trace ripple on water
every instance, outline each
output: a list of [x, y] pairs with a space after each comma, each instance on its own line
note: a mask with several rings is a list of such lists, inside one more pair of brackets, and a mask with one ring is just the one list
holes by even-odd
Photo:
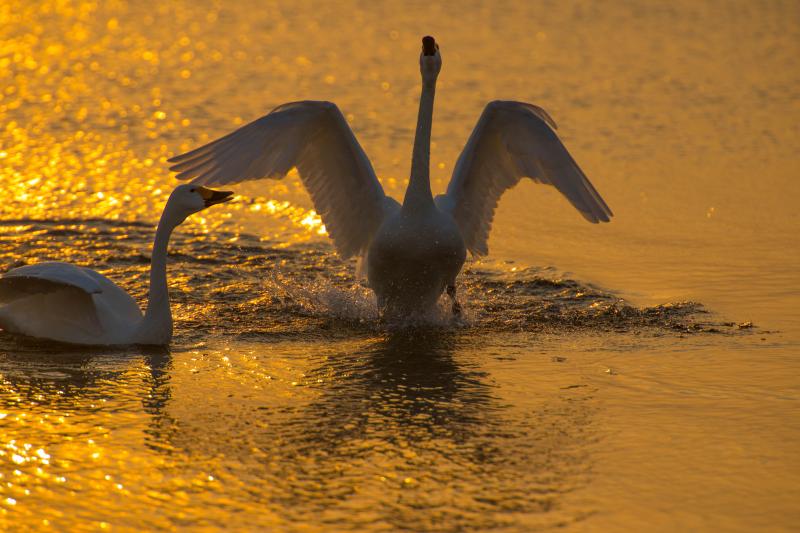
[[[276, 246], [249, 235], [176, 231], [170, 250], [169, 279], [178, 332], [192, 337], [207, 334], [248, 338], [276, 335], [281, 337], [363, 333], [408, 327], [469, 328], [480, 331], [522, 331], [560, 333], [577, 331], [664, 334], [718, 333], [740, 331], [732, 323], [719, 321], [696, 302], [674, 302], [648, 307], [637, 307], [620, 297], [577, 280], [562, 277], [553, 268], [509, 268], [499, 263], [469, 262], [460, 276], [460, 296], [466, 309], [463, 317], [453, 318], [443, 297], [440, 307], [429, 314], [401, 323], [385, 323], [378, 314], [371, 291], [354, 276], [354, 262], [341, 260], [327, 244], [303, 244], [289, 248]], [[85, 221], [14, 221], [0, 226], [0, 239], [5, 245], [0, 258], [5, 269], [45, 260], [61, 260], [92, 267], [106, 274], [142, 302], [146, 294], [152, 229], [146, 225], [89, 220]], [[1, 230], [24, 225], [24, 233]]]
[[[267, 527], [307, 524], [309, 517], [336, 530], [420, 529], [486, 529], [518, 526], [523, 515], [531, 528], [580, 521], [590, 510], [562, 506], [565, 495], [584, 485], [591, 469], [588, 448], [597, 438], [593, 422], [593, 388], [552, 367], [555, 396], [522, 391], [525, 402], [514, 401], [512, 386], [499, 387], [484, 368], [490, 355], [481, 347], [487, 337], [514, 342], [515, 335], [638, 334], [654, 336], [743, 331], [718, 322], [697, 303], [675, 303], [643, 308], [548, 268], [519, 269], [502, 264], [470, 262], [459, 280], [466, 314], [454, 320], [444, 303], [422, 323], [388, 324], [381, 320], [370, 291], [354, 278], [354, 262], [340, 260], [327, 243], [279, 247], [249, 235], [192, 232], [183, 228], [174, 234], [169, 270], [177, 335], [170, 350], [79, 348], [0, 335], [0, 410], [9, 447], [0, 450], [0, 461], [14, 460], [14, 477], [2, 495], [13, 499], [17, 519], [32, 525], [43, 519], [65, 528], [104, 516], [125, 527], [167, 528], [182, 525]], [[152, 227], [98, 220], [52, 222], [23, 220], [0, 225], [0, 263], [4, 268], [45, 260], [64, 260], [96, 268], [144, 301]], [[64, 518], [63, 509], [74, 509], [74, 490], [91, 504]]]

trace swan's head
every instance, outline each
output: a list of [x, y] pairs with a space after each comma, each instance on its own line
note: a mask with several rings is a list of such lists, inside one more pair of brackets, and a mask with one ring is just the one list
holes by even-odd
[[434, 38], [430, 36], [425, 36], [422, 40], [422, 51], [420, 57], [420, 68], [424, 85], [432, 87], [435, 83], [441, 68], [441, 57], [439, 51], [439, 47]]
[[180, 223], [190, 215], [217, 204], [231, 200], [233, 195], [232, 191], [217, 191], [198, 185], [190, 183], [177, 186], [170, 195], [165, 209]]

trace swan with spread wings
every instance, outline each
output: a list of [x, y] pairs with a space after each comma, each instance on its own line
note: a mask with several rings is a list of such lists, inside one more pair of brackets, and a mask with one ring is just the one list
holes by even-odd
[[612, 212], [555, 134], [556, 124], [542, 108], [526, 103], [510, 101], [492, 101], [486, 107], [457, 162], [446, 193], [433, 198], [430, 185], [430, 144], [435, 86], [442, 62], [438, 44], [429, 35], [423, 38], [420, 59], [422, 86], [409, 182], [402, 205], [385, 194], [368, 159], [337, 106], [331, 102], [306, 101], [283, 104], [270, 113], [209, 144], [169, 159], [179, 179], [191, 179], [198, 185], [220, 185], [264, 178], [283, 178], [292, 168], [296, 168], [339, 253], [346, 258], [358, 255], [365, 264], [368, 284], [376, 294], [378, 306], [386, 313], [405, 315], [425, 311], [433, 307], [446, 289], [455, 315], [462, 309], [456, 297], [456, 278], [464, 263], [467, 250], [477, 256], [488, 254], [487, 243], [495, 209], [502, 194], [525, 177], [556, 187], [589, 223], [609, 222]]

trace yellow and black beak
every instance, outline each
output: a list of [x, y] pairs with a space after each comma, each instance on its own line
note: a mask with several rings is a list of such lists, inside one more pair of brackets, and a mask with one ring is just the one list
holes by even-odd
[[197, 190], [204, 200], [206, 208], [217, 204], [226, 202], [232, 199], [234, 193], [231, 191], [217, 191], [205, 187], [199, 186]]

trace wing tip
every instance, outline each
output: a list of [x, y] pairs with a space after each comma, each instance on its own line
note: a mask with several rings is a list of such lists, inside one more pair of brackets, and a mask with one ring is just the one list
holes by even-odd
[[611, 220], [614, 216], [614, 214], [610, 212], [606, 213], [604, 212], [599, 215], [595, 215], [596, 221], [595, 219], [595, 224], [599, 224], [601, 222], [606, 223], [611, 222]]
[[485, 244], [476, 244], [468, 248], [468, 250], [474, 259], [479, 259], [488, 255], [489, 253], [488, 246]]
[[[195, 173], [191, 169], [181, 172], [177, 173], [175, 176], [176, 179], [181, 180], [186, 180], [190, 179], [195, 176]], [[177, 172], [171, 168], [170, 167], [170, 171]]]
[[593, 224], [605, 223], [609, 223], [613, 217], [613, 213], [609, 210], [607, 211], [603, 210], [598, 212], [592, 211], [593, 212], [580, 211], [582, 216], [589, 222]]

